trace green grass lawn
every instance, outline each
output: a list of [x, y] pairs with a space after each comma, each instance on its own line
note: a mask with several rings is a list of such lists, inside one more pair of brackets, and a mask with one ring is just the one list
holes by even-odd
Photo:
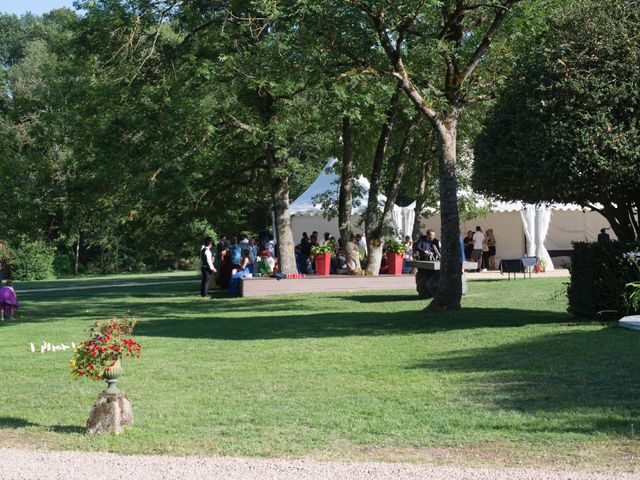
[[[638, 436], [640, 405], [640, 333], [574, 320], [566, 314], [565, 279], [474, 281], [459, 313], [422, 314], [424, 304], [413, 291], [285, 296], [256, 299], [229, 298], [201, 299], [197, 294], [199, 283], [193, 274], [135, 276], [135, 282], [150, 283], [194, 279], [193, 284], [184, 283], [56, 292], [20, 293], [20, 288], [84, 286], [97, 283], [132, 283], [133, 277], [18, 284], [22, 305], [17, 321], [0, 324], [0, 445], [123, 452], [329, 458], [573, 466], [577, 468], [639, 468]], [[70, 352], [30, 353], [28, 343], [82, 341], [92, 321], [127, 312], [139, 320], [135, 336], [144, 348], [141, 360], [125, 360], [125, 376], [118, 382], [133, 403], [136, 427], [119, 436], [86, 437], [83, 426], [103, 384], [71, 378], [69, 368]]]

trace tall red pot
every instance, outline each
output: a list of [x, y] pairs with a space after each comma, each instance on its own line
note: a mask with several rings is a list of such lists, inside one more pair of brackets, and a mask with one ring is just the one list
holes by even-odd
[[387, 253], [386, 255], [388, 267], [388, 273], [392, 275], [401, 275], [403, 268], [403, 254], [399, 253]]
[[330, 274], [331, 254], [329, 253], [325, 253], [323, 254], [319, 254], [315, 255], [315, 266], [317, 275], [327, 276]]

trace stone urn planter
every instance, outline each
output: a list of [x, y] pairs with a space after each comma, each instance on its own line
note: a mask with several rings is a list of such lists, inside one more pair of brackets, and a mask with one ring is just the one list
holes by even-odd
[[107, 389], [102, 392], [108, 394], [114, 395], [121, 392], [116, 386], [119, 378], [123, 373], [122, 363], [119, 357], [114, 364], [110, 367], [106, 368], [104, 372], [103, 377], [106, 381], [108, 386]]
[[135, 325], [135, 321], [123, 320], [113, 317], [111, 321], [97, 322], [91, 330], [90, 340], [80, 342], [74, 352], [74, 356], [71, 361], [72, 373], [75, 377], [107, 382], [107, 388], [101, 392], [91, 411], [86, 427], [87, 434], [118, 433], [133, 425], [133, 415], [130, 401], [123, 392], [116, 386], [123, 373], [122, 358], [127, 357], [139, 358], [141, 348], [139, 344], [129, 337]]

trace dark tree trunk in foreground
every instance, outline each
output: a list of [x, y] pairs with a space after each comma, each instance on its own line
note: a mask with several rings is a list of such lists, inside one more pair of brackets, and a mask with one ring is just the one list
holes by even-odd
[[441, 221], [441, 245], [446, 254], [442, 255], [439, 288], [431, 307], [459, 308], [462, 294], [462, 264], [459, 239], [459, 215], [457, 201], [456, 157], [456, 140], [457, 118], [445, 123], [446, 127], [439, 133], [440, 151], [440, 173], [439, 177]]

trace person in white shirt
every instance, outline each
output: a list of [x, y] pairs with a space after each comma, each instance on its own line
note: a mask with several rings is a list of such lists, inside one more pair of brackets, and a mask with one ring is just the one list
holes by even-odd
[[213, 273], [217, 273], [213, 263], [213, 255], [211, 251], [212, 241], [211, 237], [206, 237], [200, 251], [201, 267], [202, 276], [201, 285], [201, 296], [206, 297], [209, 292], [209, 288], [212, 276]]
[[473, 236], [473, 248], [471, 256], [472, 260], [476, 261], [478, 262], [477, 271], [480, 272], [482, 268], [482, 264], [483, 244], [486, 238], [480, 226], [476, 226], [476, 231]]

